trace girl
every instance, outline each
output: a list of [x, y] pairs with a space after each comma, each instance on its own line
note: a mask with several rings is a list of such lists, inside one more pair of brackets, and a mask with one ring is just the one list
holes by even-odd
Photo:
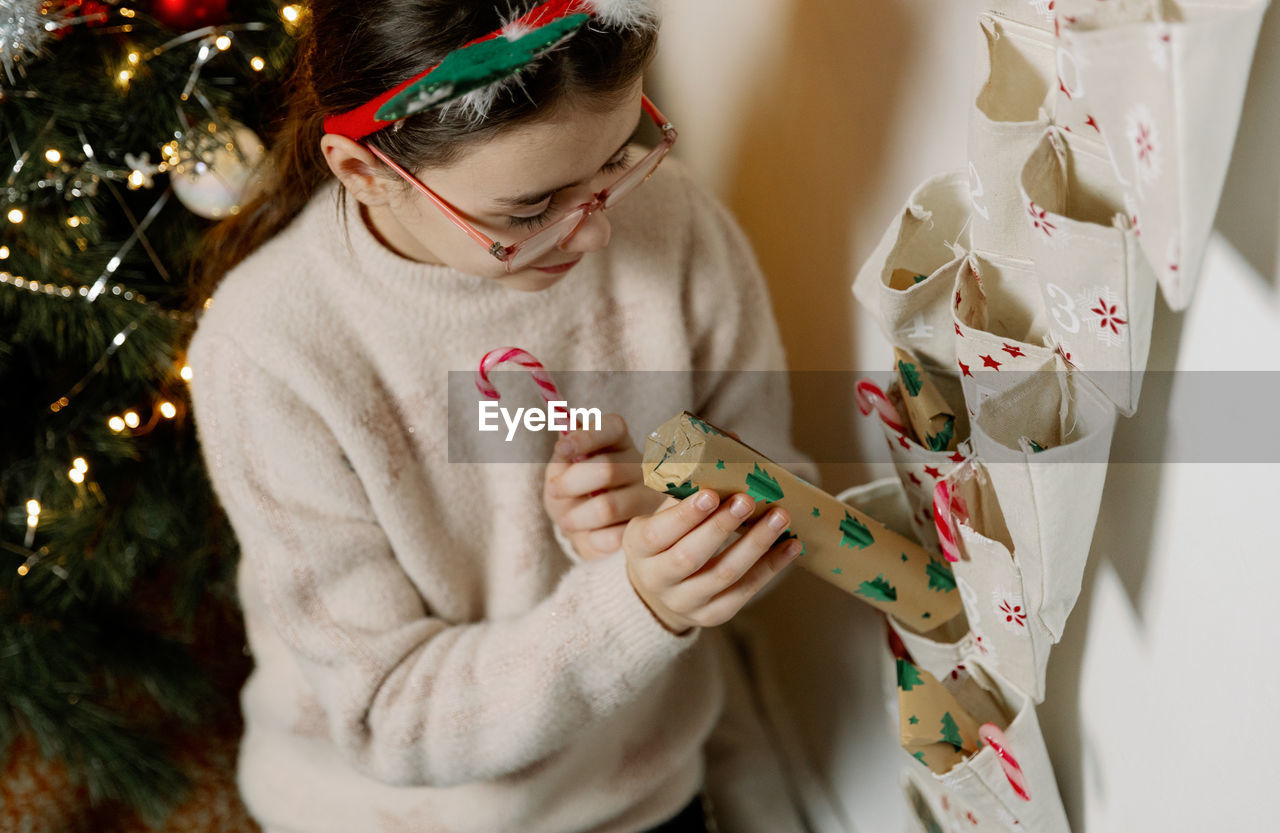
[[[196, 416], [213, 483], [242, 543], [239, 588], [255, 669], [241, 695], [246, 724], [237, 777], [248, 808], [270, 833], [706, 830], [712, 803], [724, 830], [800, 830], [740, 674], [714, 626], [726, 622], [799, 552], [799, 545], [775, 542], [789, 520], [778, 508], [730, 543], [753, 500], [702, 494], [664, 504], [640, 483], [639, 453], [623, 418], [611, 413], [600, 429], [540, 440], [538, 463], [476, 463], [475, 407], [450, 409], [449, 370], [471, 372], [485, 351], [512, 342], [528, 349], [554, 369], [702, 371], [663, 374], [667, 405], [618, 383], [601, 384], [590, 396], [641, 426], [655, 425], [683, 406], [754, 438], [788, 435], [789, 415], [781, 374], [733, 373], [785, 367], [765, 288], [745, 241], [726, 213], [670, 161], [658, 167], [676, 134], [639, 87], [657, 37], [654, 14], [638, 0], [525, 0], [501, 17], [491, 0], [312, 0], [294, 99], [273, 156], [273, 181], [212, 239], [204, 263], [218, 287], [189, 348]], [[627, 145], [639, 121], [660, 122], [664, 140], [649, 153]]]

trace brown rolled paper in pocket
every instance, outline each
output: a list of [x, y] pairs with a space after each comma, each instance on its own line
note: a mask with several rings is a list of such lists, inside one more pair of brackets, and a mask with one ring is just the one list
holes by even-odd
[[797, 564], [924, 633], [960, 614], [962, 607], [949, 565], [938, 555], [931, 554], [914, 541], [891, 530], [883, 524], [794, 475], [756, 451], [687, 411], [666, 422], [648, 436], [643, 464], [645, 484], [652, 489], [682, 498], [706, 488], [723, 496], [744, 491], [757, 501], [754, 518], [776, 505], [789, 511], [792, 527], [784, 534], [799, 537], [805, 548]]

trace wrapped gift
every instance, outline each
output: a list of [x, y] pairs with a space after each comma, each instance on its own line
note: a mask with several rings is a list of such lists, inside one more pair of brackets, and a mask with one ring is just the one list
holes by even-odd
[[908, 659], [898, 658], [896, 662], [898, 682], [899, 728], [902, 746], [909, 753], [936, 774], [943, 775], [979, 749], [978, 723], [943, 685], [930, 673], [918, 667]]
[[793, 474], [736, 439], [686, 411], [663, 424], [648, 436], [643, 464], [645, 485], [682, 499], [704, 488], [724, 496], [743, 491], [758, 502], [753, 519], [775, 505], [787, 510], [792, 518], [788, 535], [797, 536], [806, 548], [796, 563], [870, 604], [921, 631], [928, 631], [962, 613], [951, 570], [945, 560]]

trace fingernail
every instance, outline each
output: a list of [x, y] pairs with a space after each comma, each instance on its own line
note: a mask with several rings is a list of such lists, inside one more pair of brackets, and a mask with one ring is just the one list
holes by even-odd
[[792, 558], [798, 556], [803, 549], [803, 544], [798, 540], [792, 540], [785, 546], [784, 555], [787, 558]]
[[739, 495], [733, 499], [730, 509], [731, 514], [739, 518], [744, 518], [751, 514], [753, 507], [750, 499]]
[[768, 523], [771, 528], [780, 531], [786, 526], [787, 518], [783, 512], [774, 510], [776, 511], [771, 512]]
[[716, 497], [714, 493], [708, 492], [701, 492], [695, 500], [695, 507], [700, 510], [706, 511], [711, 509], [715, 505]]

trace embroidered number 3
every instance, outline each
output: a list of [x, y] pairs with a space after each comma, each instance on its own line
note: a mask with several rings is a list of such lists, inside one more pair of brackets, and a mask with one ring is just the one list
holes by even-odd
[[979, 200], [985, 193], [981, 178], [974, 164], [971, 160], [969, 163], [970, 191], [971, 203], [974, 210], [985, 220], [990, 220], [989, 212], [985, 205]]
[[1045, 284], [1045, 291], [1051, 306], [1051, 313], [1055, 321], [1065, 332], [1074, 334], [1078, 332], [1080, 327], [1080, 320], [1075, 311], [1076, 303], [1064, 289], [1056, 284], [1050, 282]]

